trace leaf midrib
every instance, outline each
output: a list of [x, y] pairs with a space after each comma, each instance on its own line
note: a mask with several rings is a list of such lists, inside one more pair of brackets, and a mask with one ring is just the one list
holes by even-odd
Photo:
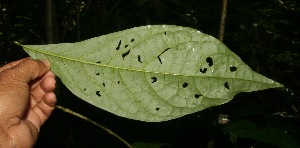
[[[153, 71], [147, 71], [140, 69], [136, 69], [123, 67], [119, 67], [103, 64], [86, 61], [84, 61], [59, 55], [47, 52], [37, 49], [31, 48], [25, 45], [20, 44], [19, 42], [15, 41], [14, 43], [25, 48], [29, 50], [35, 51], [35, 52], [50, 56], [63, 59], [72, 61], [87, 64], [94, 65], [108, 68], [119, 69], [131, 71], [141, 72], [146, 73], [160, 74], [165, 75], [179, 76], [188, 77], [198, 77], [194, 75], [186, 75], [170, 73], [164, 73]], [[224, 78], [229, 79], [241, 80], [246, 81], [259, 83], [271, 85], [275, 85], [274, 84], [264, 83], [259, 81], [251, 80], [236, 78], [229, 78], [223, 77], [209, 76], [205, 75], [207, 76], [199, 76], [199, 77], [203, 77], [213, 78], [220, 79]]]

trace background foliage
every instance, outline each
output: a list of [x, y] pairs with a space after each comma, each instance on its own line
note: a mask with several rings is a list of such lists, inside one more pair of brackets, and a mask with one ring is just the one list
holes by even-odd
[[[242, 58], [242, 60], [254, 70], [285, 85], [290, 90], [282, 89], [275, 89], [237, 95], [232, 102], [205, 110], [185, 117], [167, 122], [157, 123], [147, 123], [121, 118], [94, 107], [73, 96], [64, 86], [59, 86], [57, 93], [59, 97], [58, 104], [78, 112], [110, 128], [131, 143], [137, 142], [166, 143], [164, 147], [194, 147], [213, 146], [217, 147], [224, 146], [238, 147], [245, 146], [269, 146], [266, 142], [248, 138], [234, 135], [224, 131], [217, 121], [218, 114], [228, 114], [232, 123], [246, 123], [238, 121], [245, 120], [254, 124], [259, 128], [274, 128], [282, 130], [295, 139], [300, 139], [299, 115], [300, 101], [300, 84], [299, 80], [300, 68], [300, 59], [299, 55], [300, 39], [299, 33], [300, 27], [299, 21], [300, 13], [299, 1], [295, 0], [238, 0], [229, 2], [224, 42], [229, 48]], [[21, 48], [14, 45], [12, 41], [18, 41], [24, 44], [43, 44], [50, 43], [46, 36], [53, 30], [52, 42], [75, 42], [110, 33], [138, 26], [152, 24], [170, 24], [191, 27], [216, 37], [218, 36], [220, 14], [222, 1], [216, 0], [126, 0], [53, 0], [54, 8], [54, 25], [51, 31], [47, 27], [46, 11], [48, 6], [45, 1], [33, 0], [14, 1], [2, 0], [0, 4], [0, 65], [28, 56]], [[47, 121], [40, 134], [36, 147], [124, 147], [122, 143], [102, 130], [80, 119], [56, 109], [51, 118]]]

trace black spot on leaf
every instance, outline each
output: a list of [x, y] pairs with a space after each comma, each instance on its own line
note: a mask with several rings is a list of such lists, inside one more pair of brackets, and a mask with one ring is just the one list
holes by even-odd
[[162, 64], [162, 61], [160, 57], [161, 55], [170, 49], [172, 48], [168, 48], [166, 49], [162, 52], [162, 53], [157, 56], [158, 59], [161, 64]]
[[152, 81], [153, 79], [152, 83], [155, 83], [157, 81], [157, 77], [151, 77]]
[[101, 96], [100, 91], [96, 91], [96, 95], [100, 97]]
[[231, 72], [235, 72], [237, 69], [237, 67], [233, 66], [231, 66], [230, 69]]
[[197, 94], [196, 93], [194, 97], [197, 98], [198, 98], [203, 95]]
[[200, 72], [204, 74], [205, 72], [206, 74], [207, 68], [204, 68], [202, 69], [201, 67]]
[[103, 83], [102, 84], [105, 88], [105, 83]]
[[99, 73], [96, 73], [97, 76], [99, 76]]
[[210, 68], [213, 64], [213, 59], [211, 57], [207, 57], [206, 60], [206, 61], [208, 64]]
[[84, 88], [84, 92], [86, 89], [87, 88]]
[[182, 85], [183, 88], [186, 88], [188, 85], [187, 81], [186, 83], [185, 81]]
[[228, 82], [225, 82], [224, 85], [225, 88], [229, 90], [230, 89], [229, 86]]
[[159, 111], [160, 108], [156, 108], [156, 111]]
[[130, 52], [130, 50], [128, 50], [128, 51], [122, 54], [123, 60]]
[[116, 49], [117, 50], [119, 50], [121, 45], [121, 40], [120, 40]]
[[138, 54], [138, 60], [141, 64], [142, 63], [141, 58], [140, 54], [139, 56]]
[[117, 81], [117, 84], [120, 84], [120, 81]]
[[97, 61], [96, 63], [101, 64], [101, 61]]
[[131, 39], [131, 42], [134, 42], [134, 39]]
[[129, 47], [127, 46], [129, 45], [125, 45], [125, 48]]
[[161, 65], [162, 63], [162, 62], [160, 58], [160, 56], [161, 55], [157, 56], [157, 57], [159, 61]]
[[166, 35], [166, 32], [164, 32], [164, 35]]

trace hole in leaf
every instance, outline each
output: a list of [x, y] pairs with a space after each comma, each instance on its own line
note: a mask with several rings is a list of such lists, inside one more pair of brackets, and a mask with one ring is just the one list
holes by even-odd
[[101, 96], [100, 91], [96, 91], [96, 95], [100, 97]]
[[201, 67], [200, 72], [204, 74], [205, 72], [206, 74], [207, 68], [204, 68], [202, 69]]
[[166, 32], [164, 32], [164, 35], [166, 35]]
[[105, 87], [105, 83], [102, 83], [104, 87]]
[[229, 90], [230, 89], [229, 86], [228, 82], [225, 82], [224, 85], [225, 88]]
[[130, 40], [132, 41], [130, 42], [134, 42], [134, 38]]
[[130, 52], [130, 50], [128, 50], [128, 51], [122, 54], [123, 60]]
[[117, 84], [120, 84], [120, 81], [117, 81]]
[[235, 72], [237, 69], [237, 67], [233, 66], [231, 66], [230, 69], [231, 72]]
[[162, 64], [162, 62], [160, 56], [164, 53], [170, 49], [172, 48], [168, 48], [166, 49], [162, 52], [162, 53], [157, 56], [158, 59], [161, 64]]
[[198, 98], [203, 95], [197, 94], [196, 93], [194, 97], [197, 98]]
[[138, 60], [141, 64], [142, 63], [140, 55], [138, 55]]
[[87, 88], [84, 88], [84, 92], [86, 89]]
[[99, 73], [96, 73], [97, 76], [99, 76]]
[[95, 62], [101, 64], [101, 61], [100, 61]]
[[120, 40], [116, 49], [117, 50], [119, 50], [121, 45], [121, 40]]
[[151, 77], [152, 81], [153, 79], [152, 83], [155, 83], [157, 81], [157, 77]]
[[208, 64], [210, 68], [213, 64], [213, 59], [211, 57], [207, 57], [206, 60], [206, 61]]
[[159, 111], [160, 108], [156, 108], [156, 111]]
[[129, 45], [125, 45], [125, 48], [129, 47], [127, 46]]
[[186, 88], [188, 85], [187, 81], [186, 83], [185, 81], [182, 85], [183, 88]]

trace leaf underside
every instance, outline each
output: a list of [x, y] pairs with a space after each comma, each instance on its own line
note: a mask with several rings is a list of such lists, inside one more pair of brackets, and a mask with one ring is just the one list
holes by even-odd
[[270, 88], [278, 87], [282, 87], [282, 85], [253, 71], [236, 55], [232, 52], [223, 44], [213, 37], [190, 28], [168, 25], [160, 25], [148, 26], [150, 25], [130, 29], [74, 43], [67, 43], [43, 45], [21, 45], [32, 58], [43, 59], [48, 59], [51, 64], [51, 69], [74, 94], [80, 98], [93, 105], [120, 116], [132, 119], [151, 122], [159, 122], [173, 119], [202, 110], [209, 107], [223, 104], [229, 101], [239, 92], [248, 92]]

